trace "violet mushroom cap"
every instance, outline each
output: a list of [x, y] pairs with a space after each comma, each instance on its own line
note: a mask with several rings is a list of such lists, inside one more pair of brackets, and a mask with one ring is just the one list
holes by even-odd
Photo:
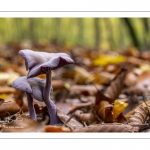
[[[20, 77], [17, 79], [12, 83], [12, 87], [17, 88], [15, 89], [21, 90], [25, 92], [26, 92], [27, 96], [28, 105], [28, 109], [30, 114], [30, 118], [34, 120], [36, 120], [36, 114], [33, 104], [33, 98], [39, 101], [43, 102], [43, 92], [45, 85], [46, 84], [44, 80], [37, 78], [33, 77], [35, 78], [27, 79], [27, 77], [25, 76], [21, 77]], [[50, 88], [50, 93], [52, 92], [52, 88]]]
[[73, 59], [71, 59], [71, 58], [68, 54], [64, 53], [56, 53], [40, 52], [35, 52], [31, 50], [20, 50], [19, 53], [25, 60], [26, 70], [29, 70], [29, 72], [27, 76], [27, 78], [29, 78], [37, 76], [41, 74], [45, 74], [46, 69], [48, 69], [52, 70], [57, 69], [65, 65], [72, 64], [74, 63]]
[[[43, 80], [39, 78], [34, 77], [34, 78], [27, 79], [27, 77], [25, 76], [21, 77], [20, 77], [17, 79], [12, 83], [12, 87], [17, 88], [15, 89], [21, 90], [28, 93], [35, 99], [39, 101], [43, 102], [43, 94], [42, 94], [46, 83], [45, 80]], [[51, 91], [52, 93], [52, 88]]]

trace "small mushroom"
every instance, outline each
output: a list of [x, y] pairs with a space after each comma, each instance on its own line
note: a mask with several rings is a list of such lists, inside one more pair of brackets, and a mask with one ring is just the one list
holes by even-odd
[[[27, 77], [25, 76], [21, 77], [20, 77], [14, 81], [13, 80], [12, 87], [13, 87], [19, 90], [21, 90], [25, 92], [26, 92], [27, 95], [28, 107], [31, 119], [36, 120], [36, 115], [35, 110], [33, 104], [33, 98], [39, 101], [43, 102], [43, 92], [46, 82], [43, 80], [39, 78], [34, 77], [34, 78], [27, 79]], [[52, 88], [51, 91], [52, 93]]]
[[55, 53], [39, 52], [35, 52], [31, 50], [21, 50], [20, 49], [19, 54], [23, 56], [25, 60], [26, 69], [29, 70], [27, 77], [28, 78], [34, 77], [41, 74], [46, 74], [46, 84], [43, 91], [43, 99], [48, 109], [49, 114], [51, 118], [51, 120], [50, 124], [56, 124], [60, 122], [59, 118], [58, 118], [55, 105], [50, 98], [51, 91], [52, 87], [51, 80], [51, 70], [57, 69], [65, 65], [69, 64], [73, 64], [74, 62], [67, 53]]

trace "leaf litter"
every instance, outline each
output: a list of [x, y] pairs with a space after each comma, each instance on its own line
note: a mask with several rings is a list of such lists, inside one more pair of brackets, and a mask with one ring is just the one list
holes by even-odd
[[[69, 50], [62, 46], [62, 51], [66, 52], [75, 60], [75, 65], [65, 67], [58, 70], [54, 70], [52, 73], [52, 81], [53, 93], [51, 97], [57, 108], [57, 114], [61, 122], [59, 124], [51, 125], [48, 123], [50, 119], [46, 105], [33, 99], [34, 106], [36, 113], [37, 121], [31, 119], [29, 114], [27, 100], [24, 93], [18, 90], [14, 89], [11, 85], [16, 78], [27, 75], [27, 71], [24, 69], [24, 60], [19, 55], [15, 56], [17, 50], [13, 55], [13, 48], [10, 52], [12, 57], [16, 57], [19, 59], [10, 59], [3, 57], [3, 53], [0, 54], [3, 58], [5, 63], [0, 66], [0, 128], [1, 132], [149, 132], [150, 126], [150, 122], [149, 107], [150, 103], [149, 96], [150, 92], [149, 87], [150, 78], [149, 56], [148, 58], [149, 52], [146, 56], [145, 52], [140, 52], [136, 53], [129, 50], [125, 53], [116, 55], [116, 52], [111, 52], [106, 55], [105, 52], [95, 52], [94, 56], [91, 49], [87, 55], [86, 52], [86, 48], [83, 47], [77, 58], [73, 48]], [[53, 52], [58, 52], [57, 46], [53, 46]], [[39, 78], [46, 79], [45, 75], [40, 75]], [[47, 52], [52, 52], [49, 47]], [[142, 97], [144, 93], [145, 97]]]

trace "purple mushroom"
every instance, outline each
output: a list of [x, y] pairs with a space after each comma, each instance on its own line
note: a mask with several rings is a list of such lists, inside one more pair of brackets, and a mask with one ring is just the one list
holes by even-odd
[[41, 74], [46, 74], [46, 83], [42, 92], [43, 94], [43, 100], [45, 103], [48, 109], [49, 114], [51, 119], [50, 124], [56, 124], [60, 122], [56, 112], [56, 106], [50, 98], [51, 91], [52, 87], [51, 78], [51, 70], [57, 69], [65, 65], [69, 64], [73, 64], [74, 62], [67, 53], [55, 53], [39, 52], [35, 52], [31, 50], [21, 50], [20, 49], [19, 54], [23, 56], [25, 60], [26, 69], [30, 71], [29, 72], [27, 76], [27, 78], [31, 78], [37, 76]]
[[[19, 90], [21, 90], [25, 92], [26, 92], [27, 95], [28, 107], [31, 119], [36, 120], [36, 115], [35, 110], [33, 104], [33, 98], [39, 101], [43, 102], [43, 92], [46, 82], [43, 80], [39, 78], [34, 77], [34, 78], [27, 79], [27, 77], [25, 76], [21, 77], [20, 77], [14, 81], [13, 80], [12, 87], [13, 87]], [[52, 88], [51, 91], [52, 93]]]

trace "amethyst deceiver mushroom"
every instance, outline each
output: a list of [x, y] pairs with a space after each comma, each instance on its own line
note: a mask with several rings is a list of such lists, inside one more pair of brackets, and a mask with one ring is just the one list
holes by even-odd
[[29, 72], [27, 76], [27, 78], [31, 78], [37, 76], [41, 74], [46, 74], [46, 84], [43, 90], [43, 99], [48, 109], [49, 114], [51, 119], [50, 124], [56, 124], [60, 122], [60, 121], [57, 115], [56, 108], [55, 104], [53, 102], [50, 98], [51, 90], [52, 86], [51, 79], [51, 70], [54, 70], [64, 66], [64, 65], [73, 64], [74, 62], [68, 54], [64, 53], [55, 53], [39, 52], [35, 52], [31, 50], [20, 50], [19, 53], [25, 60], [26, 69], [30, 71]]
[[[27, 95], [28, 107], [30, 115], [30, 118], [34, 120], [36, 120], [36, 115], [35, 110], [33, 104], [33, 98], [41, 102], [43, 102], [43, 91], [46, 83], [45, 80], [43, 80], [39, 78], [34, 77], [34, 78], [27, 79], [27, 77], [25, 76], [21, 77], [20, 77], [14, 81], [13, 80], [12, 87], [13, 87], [19, 90], [21, 90], [25, 92], [26, 92]], [[51, 91], [52, 93], [52, 88]]]

